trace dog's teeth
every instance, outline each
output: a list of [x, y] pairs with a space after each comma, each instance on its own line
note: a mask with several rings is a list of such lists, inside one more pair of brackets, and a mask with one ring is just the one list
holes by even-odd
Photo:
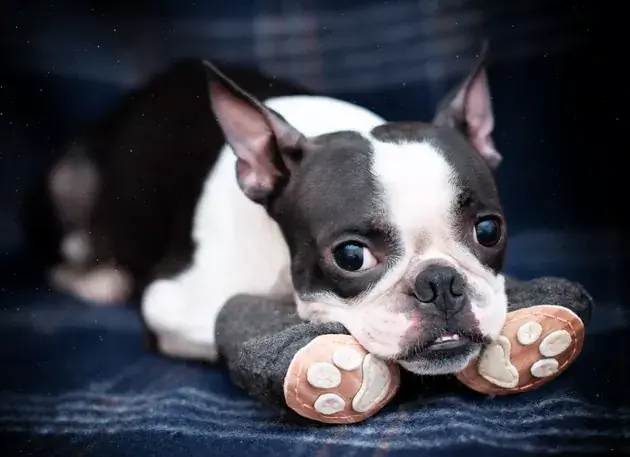
[[455, 335], [449, 335], [440, 337], [435, 340], [436, 343], [447, 341], [459, 340], [459, 335], [453, 334]]

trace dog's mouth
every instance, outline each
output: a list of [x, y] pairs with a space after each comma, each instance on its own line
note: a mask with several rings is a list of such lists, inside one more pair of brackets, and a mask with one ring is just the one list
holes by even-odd
[[436, 352], [451, 351], [465, 346], [469, 344], [471, 341], [464, 337], [461, 337], [457, 334], [453, 334], [451, 335], [447, 335], [436, 338], [435, 340], [426, 347], [425, 352]]
[[485, 341], [484, 337], [477, 333], [471, 333], [457, 332], [459, 333], [446, 334], [430, 339], [423, 343], [414, 345], [408, 348], [399, 360], [410, 362], [421, 360], [442, 360], [457, 359], [468, 356], [479, 349]]

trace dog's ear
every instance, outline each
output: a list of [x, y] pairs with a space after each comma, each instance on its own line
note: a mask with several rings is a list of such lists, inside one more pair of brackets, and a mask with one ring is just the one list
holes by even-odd
[[479, 152], [491, 168], [495, 168], [502, 162], [502, 157], [495, 148], [492, 136], [494, 125], [494, 117], [490, 92], [485, 68], [488, 52], [488, 42], [484, 40], [480, 54], [473, 69], [463, 82], [450, 93], [439, 103], [433, 123], [441, 126], [445, 125], [459, 129]]
[[305, 137], [279, 115], [245, 92], [209, 62], [204, 62], [209, 78], [209, 95], [212, 109], [227, 141], [237, 156], [237, 177], [239, 185], [246, 196], [259, 203], [263, 202], [285, 182], [292, 164], [299, 158]]

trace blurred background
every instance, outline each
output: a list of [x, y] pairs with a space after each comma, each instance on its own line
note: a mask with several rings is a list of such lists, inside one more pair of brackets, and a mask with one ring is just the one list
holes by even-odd
[[0, 250], [11, 277], [18, 274], [8, 257], [20, 250], [21, 232], [15, 213], [29, 183], [70, 136], [86, 122], [104, 113], [120, 96], [175, 59], [189, 57], [213, 59], [255, 67], [313, 90], [361, 104], [392, 120], [430, 120], [436, 102], [470, 69], [484, 37], [490, 39], [491, 59], [489, 75], [496, 117], [495, 140], [505, 159], [498, 173], [511, 234], [508, 269], [528, 277], [545, 272], [573, 276], [587, 259], [591, 267], [595, 261], [603, 274], [596, 280], [589, 275], [580, 279], [590, 286], [602, 286], [602, 293], [614, 294], [622, 272], [624, 245], [617, 229], [625, 210], [609, 206], [613, 198], [625, 197], [624, 173], [615, 165], [625, 153], [623, 138], [628, 96], [622, 37], [618, 14], [613, 3], [581, 1], [406, 0], [386, 1], [330, 0], [306, 1], [258, 0], [219, 2], [185, 1], [5, 1], [0, 4], [1, 49], [0, 76]]
[[[229, 0], [220, 1], [166, 0], [36, 1], [4, 0], [0, 2], [0, 317], [0, 332], [13, 337], [26, 328], [60, 326], [77, 318], [79, 311], [48, 290], [31, 261], [23, 255], [24, 241], [18, 215], [27, 188], [72, 135], [86, 123], [97, 118], [125, 94], [174, 59], [203, 58], [251, 66], [318, 92], [360, 104], [391, 120], [431, 120], [436, 102], [470, 70], [484, 38], [490, 40], [489, 78], [496, 120], [494, 139], [504, 158], [497, 175], [511, 235], [506, 272], [525, 278], [552, 275], [582, 282], [594, 295], [602, 311], [591, 330], [604, 334], [629, 327], [630, 300], [624, 295], [630, 255], [627, 223], [629, 165], [624, 165], [630, 136], [628, 103], [630, 99], [627, 24], [620, 2], [547, 0], [512, 1], [488, 0]], [[41, 359], [33, 354], [46, 343], [28, 343], [17, 353], [1, 346], [2, 364], [23, 370], [4, 379], [16, 391], [22, 388], [26, 373], [41, 375]], [[58, 370], [55, 381], [60, 385], [77, 375], [78, 366], [95, 377], [103, 370], [76, 363]], [[99, 311], [97, 322], [107, 322], [112, 311]], [[627, 329], [615, 339], [629, 347]], [[74, 348], [76, 335], [58, 344]], [[85, 314], [84, 331], [95, 318]], [[627, 356], [619, 372], [628, 374]], [[28, 368], [20, 357], [31, 357]], [[49, 349], [52, 361], [57, 349]]]

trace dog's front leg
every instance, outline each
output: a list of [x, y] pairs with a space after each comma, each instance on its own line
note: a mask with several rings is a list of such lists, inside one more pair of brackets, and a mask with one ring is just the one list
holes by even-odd
[[291, 362], [296, 353], [318, 336], [329, 334], [349, 334], [341, 324], [333, 323], [320, 324], [303, 322], [296, 313], [293, 300], [289, 298], [271, 298], [249, 295], [239, 295], [228, 301], [219, 314], [216, 325], [216, 337], [220, 355], [225, 359], [234, 382], [251, 395], [267, 402], [278, 404], [284, 403], [284, 394], [283, 385]]
[[216, 338], [220, 354], [225, 359], [231, 376], [236, 385], [251, 395], [267, 403], [286, 408], [312, 420], [330, 423], [348, 423], [360, 421], [376, 413], [392, 398], [398, 387], [398, 368], [377, 359], [362, 348], [343, 326], [337, 323], [312, 323], [302, 321], [295, 312], [295, 305], [292, 299], [267, 298], [249, 295], [240, 295], [228, 301], [219, 314], [216, 325]]

